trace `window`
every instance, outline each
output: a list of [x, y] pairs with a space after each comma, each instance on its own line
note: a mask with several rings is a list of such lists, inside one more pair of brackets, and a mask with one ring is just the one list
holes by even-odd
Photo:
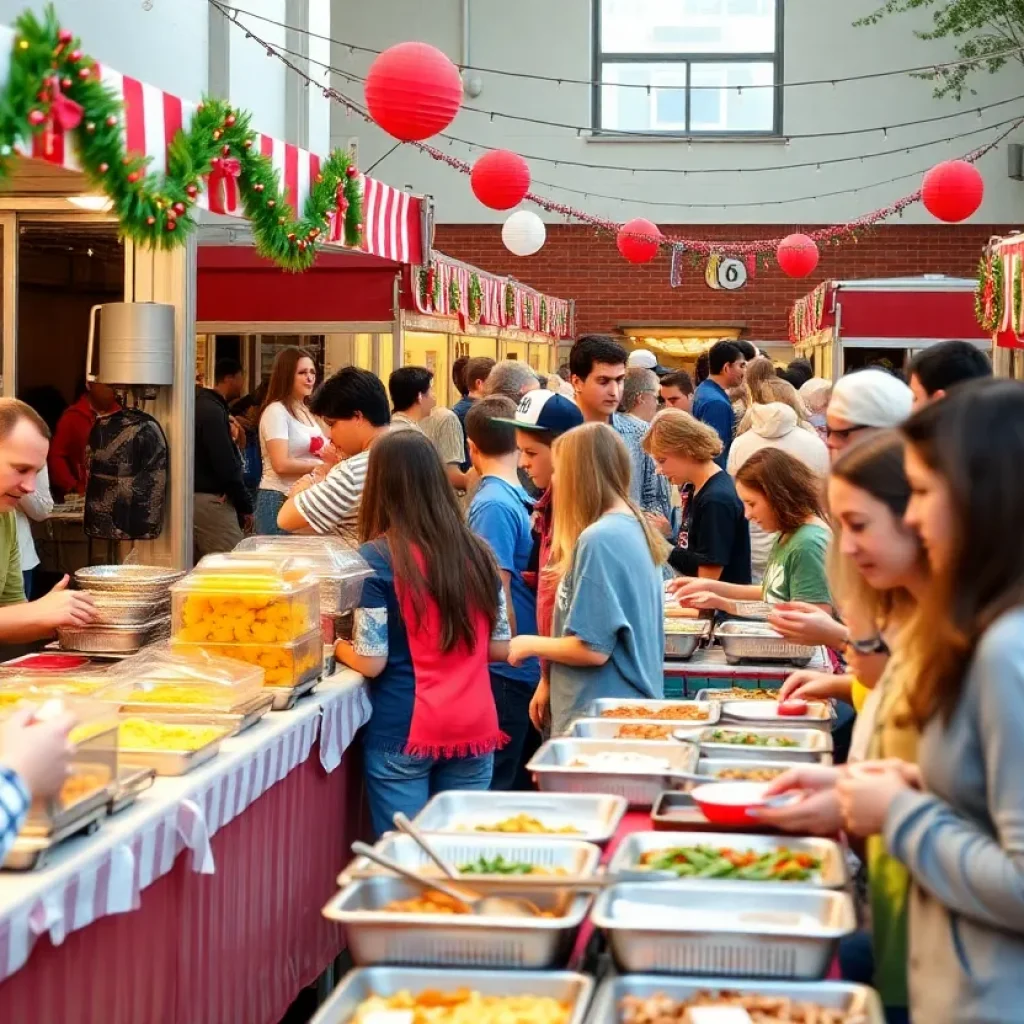
[[594, 131], [688, 135], [769, 135], [781, 132], [781, 90], [773, 87], [782, 80], [781, 41], [781, 0], [595, 0], [595, 50]]

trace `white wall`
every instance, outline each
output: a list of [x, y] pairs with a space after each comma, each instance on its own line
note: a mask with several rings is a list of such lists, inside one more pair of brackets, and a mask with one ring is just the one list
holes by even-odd
[[[979, 75], [974, 81], [978, 95], [957, 101], [933, 99], [931, 84], [904, 75], [864, 82], [785, 90], [783, 130], [789, 135], [895, 124], [966, 109], [967, 115], [911, 128], [819, 140], [669, 143], [591, 141], [570, 130], [534, 125], [462, 111], [449, 132], [464, 139], [557, 159], [609, 164], [623, 170], [595, 170], [533, 162], [534, 189], [564, 203], [619, 221], [638, 214], [669, 223], [826, 223], [852, 219], [917, 189], [921, 172], [940, 160], [961, 156], [999, 133], [995, 131], [907, 153], [797, 170], [788, 165], [841, 156], [859, 156], [945, 138], [1024, 114], [1024, 101], [975, 114], [977, 106], [1024, 93], [1021, 65], [1014, 62], [998, 76]], [[893, 17], [874, 28], [853, 28], [851, 22], [879, 6], [882, 0], [784, 0], [785, 80], [829, 79], [954, 59], [950, 46], [916, 40], [910, 16]], [[591, 0], [471, 0], [470, 64], [478, 66], [587, 80], [591, 79]], [[461, 62], [461, 0], [333, 0], [334, 37], [378, 49], [407, 38], [428, 41]], [[387, 157], [373, 173], [387, 182], [435, 195], [439, 221], [462, 223], [501, 220], [473, 199], [467, 178], [406, 146]], [[535, 82], [483, 73], [484, 92], [466, 105], [582, 126], [590, 124], [590, 94], [587, 86]], [[979, 164], [986, 179], [986, 202], [975, 219], [991, 223], [1024, 222], [1024, 184], [1007, 180], [1005, 151], [999, 148]], [[350, 121], [336, 105], [333, 124], [335, 144], [358, 132], [362, 167], [368, 167], [394, 143], [376, 128]], [[630, 174], [630, 168], [749, 168], [786, 165], [782, 172], [701, 174]], [[371, 57], [335, 44], [331, 63], [364, 77]], [[768, 200], [807, 197], [859, 187], [861, 192], [778, 206], [764, 205]], [[441, 141], [444, 150], [471, 162], [482, 151]], [[588, 198], [558, 189], [558, 185], [623, 197], [625, 201]], [[335, 86], [362, 100], [362, 87], [335, 75]], [[905, 214], [907, 222], [931, 220], [919, 207]], [[671, 207], [666, 203], [713, 204], [713, 208]], [[761, 203], [748, 209], [718, 204]], [[891, 184], [874, 184], [904, 175], [908, 178]], [[640, 199], [658, 201], [659, 206], [640, 205]], [[1024, 142], [1019, 129], [1011, 139]]]
[[[280, 60], [269, 56], [254, 40], [245, 38], [245, 33], [241, 27], [233, 24], [230, 28], [230, 99], [236, 104], [252, 113], [252, 125], [257, 130], [283, 139], [286, 134], [285, 80], [287, 69]], [[246, 0], [240, 7], [276, 22], [286, 23], [286, 0]], [[272, 46], [282, 47], [286, 45], [284, 27], [253, 20], [253, 29]]]

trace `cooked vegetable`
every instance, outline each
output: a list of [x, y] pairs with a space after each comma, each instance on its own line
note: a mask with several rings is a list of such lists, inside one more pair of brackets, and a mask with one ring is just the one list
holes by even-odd
[[476, 861], [457, 866], [460, 874], [489, 875], [547, 875], [565, 873], [560, 870], [551, 871], [526, 862], [510, 861], [501, 855], [490, 858], [481, 855]]
[[544, 825], [540, 820], [525, 813], [522, 813], [502, 820], [492, 825], [476, 825], [474, 830], [478, 832], [545, 834], [580, 834], [581, 830], [571, 826], [566, 826], [559, 828], [551, 828]]
[[660, 993], [648, 998], [631, 996], [621, 1000], [620, 1011], [622, 1024], [688, 1024], [691, 1020], [690, 1010], [700, 1007], [734, 1007], [746, 1012], [753, 1024], [868, 1024], [868, 1014], [861, 1008], [847, 1010], [824, 1007], [818, 1004], [793, 998], [784, 994], [759, 995], [726, 990], [718, 992], [702, 991], [687, 999], [678, 1001]]
[[749, 746], [775, 748], [791, 748], [799, 746], [798, 742], [787, 737], [773, 736], [756, 733], [715, 730], [710, 734], [710, 742], [744, 746]]
[[719, 771], [715, 775], [716, 779], [722, 781], [736, 781], [769, 782], [783, 774], [786, 769], [778, 768], [763, 768], [753, 769], [731, 768]]
[[748, 689], [737, 687], [732, 687], [724, 689], [711, 691], [706, 695], [709, 700], [756, 700], [773, 701], [777, 700], [780, 690], [776, 688], [760, 689]]
[[709, 717], [707, 709], [697, 703], [680, 703], [656, 710], [639, 704], [629, 704], [617, 706], [602, 712], [601, 717], [606, 718], [631, 719], [646, 719], [676, 721], [705, 720]]
[[784, 847], [762, 853], [751, 849], [740, 850], [729, 847], [696, 846], [692, 847], [673, 847], [645, 852], [641, 857], [637, 867], [653, 871], [669, 872], [681, 878], [714, 878], [756, 881], [807, 881], [823, 867], [821, 859], [806, 853], [799, 853]]
[[527, 995], [511, 996], [486, 995], [466, 987], [454, 991], [426, 990], [414, 995], [406, 990], [388, 997], [373, 995], [358, 1006], [351, 1024], [365, 1024], [386, 1019], [408, 1019], [409, 1024], [549, 1024], [568, 1024], [572, 1010], [571, 1004], [553, 998]]
[[671, 726], [637, 723], [620, 726], [616, 734], [617, 739], [663, 740], [670, 738], [673, 730]]

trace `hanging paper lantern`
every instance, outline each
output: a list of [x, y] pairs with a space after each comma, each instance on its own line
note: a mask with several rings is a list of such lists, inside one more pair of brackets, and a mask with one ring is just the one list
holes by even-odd
[[981, 205], [984, 193], [984, 182], [981, 174], [975, 166], [963, 160], [941, 162], [926, 173], [922, 185], [922, 201], [927, 210], [935, 217], [943, 222], [952, 223], [963, 221], [972, 215]]
[[505, 246], [514, 255], [522, 257], [533, 255], [541, 249], [546, 239], [546, 231], [545, 224], [538, 215], [529, 210], [522, 210], [511, 214], [505, 222], [502, 229], [502, 239]]
[[391, 47], [376, 57], [365, 80], [365, 98], [369, 113], [378, 126], [395, 138], [404, 141], [422, 141], [440, 132], [452, 122], [459, 110], [462, 94], [462, 81], [458, 69], [447, 56], [433, 46], [420, 42], [406, 42]]
[[642, 218], [636, 218], [622, 225], [617, 236], [617, 246], [622, 256], [631, 263], [640, 264], [649, 262], [655, 258], [659, 249], [659, 241], [655, 240], [662, 237], [659, 228], [651, 222]]
[[517, 154], [506, 150], [493, 150], [481, 156], [472, 167], [470, 179], [474, 195], [486, 207], [497, 210], [511, 209], [521, 202], [529, 190], [531, 177], [527, 161]]
[[798, 278], [806, 277], [814, 271], [819, 261], [819, 250], [814, 240], [804, 234], [796, 233], [788, 236], [779, 243], [777, 250], [777, 261], [784, 273], [791, 277]]

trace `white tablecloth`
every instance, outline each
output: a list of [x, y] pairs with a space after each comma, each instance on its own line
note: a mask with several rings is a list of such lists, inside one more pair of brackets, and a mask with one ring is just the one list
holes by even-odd
[[189, 848], [194, 870], [209, 873], [216, 869], [209, 838], [310, 756], [315, 741], [320, 738], [320, 761], [328, 773], [336, 769], [359, 728], [369, 719], [371, 709], [364, 679], [347, 669], [332, 676], [288, 712], [272, 712], [245, 733], [225, 741], [214, 759], [185, 776], [160, 778], [132, 806], [110, 819], [92, 836], [80, 836], [61, 845], [44, 869], [29, 873], [0, 872], [0, 982], [24, 966], [36, 937], [48, 932], [53, 943], [104, 916], [138, 908], [143, 890], [170, 870], [179, 851]]

